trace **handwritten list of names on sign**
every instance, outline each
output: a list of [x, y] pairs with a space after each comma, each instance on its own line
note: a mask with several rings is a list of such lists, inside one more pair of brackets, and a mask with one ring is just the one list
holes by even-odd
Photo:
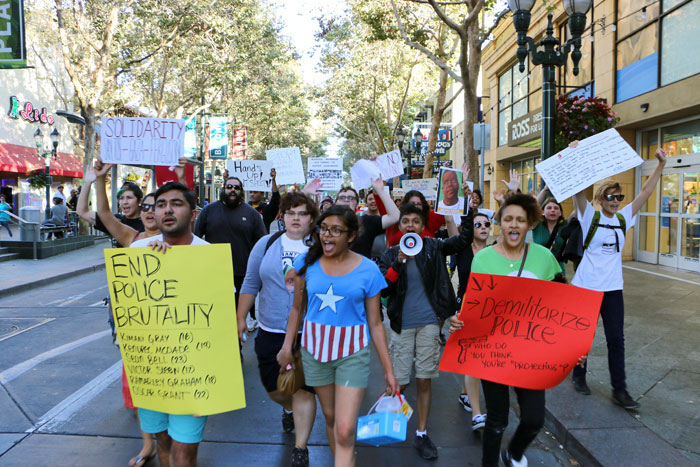
[[307, 158], [308, 168], [308, 179], [313, 180], [318, 178], [322, 181], [321, 190], [326, 191], [337, 191], [341, 188], [343, 180], [343, 159], [339, 158]]
[[245, 399], [235, 317], [234, 292], [230, 279], [233, 275], [230, 249], [225, 245], [175, 246], [163, 254], [144, 248], [105, 250], [106, 269], [118, 339], [133, 401], [135, 406], [172, 414], [192, 414], [207, 415], [245, 408]]
[[517, 277], [472, 273], [462, 304], [459, 319], [464, 322], [464, 327], [451, 335], [443, 353], [439, 370], [469, 375], [503, 384], [532, 389], [547, 389], [558, 385], [570, 372], [580, 357], [589, 353], [593, 340], [603, 293], [554, 282]]
[[149, 118], [129, 118], [107, 117], [102, 119], [102, 124], [100, 136], [100, 157], [103, 162], [108, 163], [134, 165], [174, 166], [178, 164], [178, 159], [185, 156], [185, 141], [186, 127], [185, 120]]
[[609, 129], [579, 142], [576, 148], [570, 147], [539, 163], [536, 167], [551, 192], [557, 200], [561, 202], [599, 181], [638, 166], [644, 162], [636, 152], [619, 134], [616, 129]]

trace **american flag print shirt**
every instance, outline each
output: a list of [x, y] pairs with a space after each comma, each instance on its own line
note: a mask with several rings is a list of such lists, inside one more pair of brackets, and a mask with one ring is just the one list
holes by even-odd
[[[327, 362], [347, 357], [369, 345], [369, 329], [365, 307], [365, 299], [376, 296], [387, 284], [377, 265], [364, 256], [361, 263], [351, 272], [342, 276], [330, 276], [323, 271], [318, 261], [307, 268], [305, 276], [308, 301], [302, 336], [302, 345], [317, 361]], [[294, 266], [298, 271], [303, 266], [306, 253], [295, 258]]]

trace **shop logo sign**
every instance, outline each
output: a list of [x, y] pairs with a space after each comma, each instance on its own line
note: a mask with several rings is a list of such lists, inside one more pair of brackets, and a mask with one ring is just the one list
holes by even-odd
[[34, 107], [32, 103], [28, 101], [24, 103], [24, 109], [20, 111], [20, 102], [16, 96], [10, 96], [10, 110], [8, 113], [8, 117], [15, 119], [22, 119], [31, 123], [38, 122], [43, 124], [54, 125], [54, 118], [47, 113], [47, 109], [44, 107], [40, 109]]

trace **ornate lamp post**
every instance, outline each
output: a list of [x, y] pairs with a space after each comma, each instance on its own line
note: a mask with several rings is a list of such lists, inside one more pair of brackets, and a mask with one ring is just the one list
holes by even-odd
[[50, 192], [52, 180], [50, 173], [51, 156], [55, 161], [57, 158], [57, 148], [60, 141], [60, 133], [55, 129], [49, 134], [52, 144], [52, 148], [51, 153], [43, 149], [44, 141], [44, 136], [39, 127], [33, 134], [39, 158], [44, 158], [45, 166], [45, 184], [46, 206], [45, 215], [47, 220], [50, 216], [51, 203]]
[[524, 60], [529, 55], [532, 65], [543, 65], [543, 78], [542, 93], [543, 97], [542, 154], [542, 160], [552, 156], [554, 149], [555, 105], [556, 99], [556, 68], [566, 63], [570, 52], [573, 64], [573, 72], [576, 76], [579, 70], [578, 65], [582, 55], [581, 50], [581, 37], [586, 27], [586, 14], [592, 5], [592, 0], [563, 0], [564, 7], [569, 17], [568, 23], [571, 38], [562, 46], [560, 42], [553, 34], [553, 13], [548, 14], [548, 23], [545, 37], [536, 45], [533, 39], [527, 35], [531, 17], [530, 11], [536, 0], [508, 0], [508, 5], [513, 14], [513, 22], [517, 35], [517, 54], [520, 72], [524, 72]]
[[[421, 153], [421, 149], [423, 140], [423, 135], [419, 128], [417, 128], [413, 136], [413, 146], [415, 153], [417, 157], [420, 157]], [[412, 171], [412, 166], [411, 169]]]
[[[402, 127], [399, 127], [395, 134], [398, 147], [401, 154], [403, 160], [404, 152], [403, 148], [404, 144], [406, 135]], [[407, 175], [410, 179], [411, 171], [410, 150], [406, 150], [407, 162], [407, 168], [408, 172]]]

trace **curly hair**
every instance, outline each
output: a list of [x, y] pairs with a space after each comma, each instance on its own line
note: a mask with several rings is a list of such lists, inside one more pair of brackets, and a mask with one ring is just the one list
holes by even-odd
[[420, 191], [416, 190], [409, 190], [404, 196], [401, 201], [401, 206], [405, 205], [405, 204], [409, 203], [410, 199], [414, 197], [418, 197], [421, 201], [422, 207], [422, 212], [423, 210], [422, 216], [424, 220], [424, 225], [427, 225], [427, 221], [429, 218], [429, 214], [430, 208], [428, 203], [425, 197]]
[[517, 193], [506, 198], [494, 217], [495, 220], [500, 224], [503, 211], [509, 206], [514, 205], [520, 206], [526, 212], [528, 224], [532, 227], [541, 220], [542, 211], [535, 198], [527, 194]]

